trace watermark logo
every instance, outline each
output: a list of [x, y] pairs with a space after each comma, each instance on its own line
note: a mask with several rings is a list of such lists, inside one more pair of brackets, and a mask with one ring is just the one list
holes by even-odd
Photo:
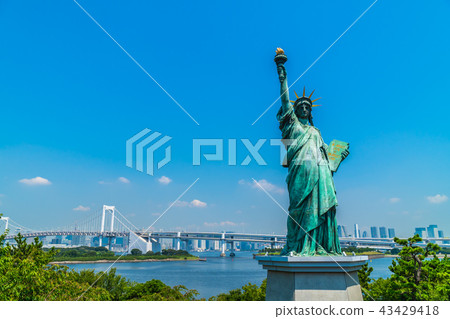
[[[162, 134], [158, 132], [151, 133], [150, 129], [146, 128], [126, 141], [126, 166], [133, 168], [135, 163], [135, 169], [144, 173], [144, 166], [147, 174], [153, 176], [155, 163], [154, 156], [155, 151], [172, 139], [170, 136], [163, 136], [158, 140], [157, 140]], [[157, 162], [157, 169], [161, 168], [171, 161], [171, 147], [169, 144], [165, 149], [165, 154], [164, 158]]]
[[[274, 149], [279, 148], [279, 164], [287, 167], [286, 150], [296, 141], [287, 139], [270, 139], [268, 143], [268, 139], [258, 139], [255, 143], [247, 139], [192, 139], [192, 166], [200, 166], [202, 161], [225, 161], [230, 166], [247, 166], [252, 162], [260, 166], [264, 166], [268, 165], [260, 152], [265, 145], [269, 144]], [[161, 151], [155, 154], [155, 152], [172, 139], [172, 137], [164, 136], [160, 133], [146, 128], [126, 141], [126, 165], [141, 172], [145, 172], [153, 177], [155, 169], [160, 169], [171, 161], [171, 145], [166, 145], [164, 158], [156, 162], [154, 158], [161, 157]], [[238, 161], [237, 150], [239, 145], [240, 153], [246, 155]]]
[[[231, 139], [225, 140], [223, 139], [193, 139], [193, 165], [197, 166], [201, 164], [201, 154], [208, 161], [224, 161], [224, 142], [228, 142], [228, 165], [233, 166], [237, 165], [237, 139]], [[242, 166], [247, 166], [254, 159], [258, 166], [267, 166], [266, 162], [259, 152], [264, 144], [266, 143], [267, 139], [260, 139], [254, 144], [248, 139], [241, 139], [240, 141], [245, 148], [248, 154], [240, 164]], [[286, 146], [292, 144], [291, 140], [270, 139], [270, 145], [280, 147], [280, 159], [281, 163], [285, 160], [284, 156], [286, 152], [285, 150]], [[206, 154], [202, 152], [202, 147], [210, 146], [214, 146], [215, 152]]]

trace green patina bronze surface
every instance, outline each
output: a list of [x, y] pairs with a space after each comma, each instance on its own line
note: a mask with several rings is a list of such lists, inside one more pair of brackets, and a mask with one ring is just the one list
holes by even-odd
[[[288, 175], [286, 179], [289, 192], [289, 216], [287, 222], [287, 242], [281, 255], [307, 256], [326, 255], [342, 255], [337, 231], [336, 216], [337, 197], [327, 154], [327, 146], [322, 139], [320, 131], [312, 125], [311, 106], [313, 106], [309, 98], [301, 97], [292, 105], [289, 98], [287, 79], [283, 63], [288, 59], [283, 55], [282, 59], [277, 60], [278, 54], [276, 59], [281, 87], [281, 95], [282, 105], [277, 115], [283, 139], [289, 140], [287, 147], [287, 159]], [[348, 151], [344, 151], [342, 159], [348, 155]]]

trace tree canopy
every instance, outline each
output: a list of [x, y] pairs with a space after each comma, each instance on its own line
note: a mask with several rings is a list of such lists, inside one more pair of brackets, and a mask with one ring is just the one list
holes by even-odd
[[446, 257], [439, 259], [436, 254], [440, 251], [440, 247], [434, 243], [428, 243], [425, 249], [415, 244], [422, 241], [419, 234], [407, 239], [402, 239], [394, 238], [395, 242], [403, 247], [398, 253], [399, 257], [393, 260], [389, 270], [393, 273], [390, 277], [385, 279], [381, 278], [374, 280], [369, 278], [373, 269], [366, 264], [358, 273], [360, 282], [365, 300], [392, 301], [441, 301], [450, 299], [450, 260]]

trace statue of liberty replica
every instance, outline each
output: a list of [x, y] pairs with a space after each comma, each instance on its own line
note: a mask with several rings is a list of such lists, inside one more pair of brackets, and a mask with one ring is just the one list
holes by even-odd
[[[337, 231], [336, 216], [336, 209], [337, 203], [335, 187], [333, 182], [334, 160], [331, 164], [328, 155], [328, 146], [324, 143], [319, 130], [313, 125], [312, 108], [318, 106], [313, 103], [320, 99], [311, 99], [313, 92], [309, 96], [305, 96], [305, 88], [301, 97], [296, 94], [296, 101], [290, 101], [288, 88], [287, 75], [284, 63], [288, 60], [283, 50], [278, 47], [275, 59], [281, 87], [281, 99], [282, 105], [277, 115], [283, 140], [288, 141], [286, 162], [285, 164], [288, 168], [288, 175], [286, 180], [289, 192], [289, 215], [287, 223], [287, 242], [281, 254], [293, 256], [342, 255]], [[333, 147], [341, 145], [339, 154], [331, 154], [336, 161], [336, 156], [340, 156], [339, 162], [348, 155], [348, 144], [342, 142], [334, 141]]]
[[283, 64], [288, 60], [283, 50], [278, 47], [275, 58], [281, 89], [281, 107], [277, 115], [282, 136], [287, 152], [283, 165], [288, 168], [287, 184], [289, 193], [289, 214], [287, 222], [287, 230], [286, 243], [280, 256], [257, 256], [256, 259], [267, 271], [266, 300], [277, 301], [296, 301], [363, 300], [357, 272], [366, 261], [368, 256], [344, 256], [341, 250], [337, 228], [336, 217], [337, 200], [333, 177], [340, 164], [349, 154], [349, 144], [335, 139], [328, 145], [324, 143], [320, 132], [313, 124], [312, 109], [319, 105], [313, 104], [319, 99], [312, 99], [313, 92], [307, 96], [305, 89], [300, 97], [294, 92], [297, 100], [291, 101], [289, 97], [286, 69]]

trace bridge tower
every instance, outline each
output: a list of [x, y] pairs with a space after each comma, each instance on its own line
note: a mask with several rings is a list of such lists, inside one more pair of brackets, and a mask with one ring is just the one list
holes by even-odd
[[180, 250], [181, 248], [181, 232], [177, 232], [176, 246], [175, 248], [176, 250]]
[[220, 244], [221, 246], [221, 252], [220, 257], [225, 257], [226, 255], [226, 245], [225, 236], [225, 232], [223, 232], [221, 236]]
[[105, 220], [106, 214], [107, 212], [111, 213], [110, 231], [113, 232], [114, 220], [114, 218], [115, 206], [113, 206], [103, 205], [102, 217], [101, 230], [102, 234], [105, 230]]
[[[110, 232], [112, 232], [114, 231], [113, 226], [114, 228], [114, 218], [115, 206], [113, 206], [103, 205], [102, 216], [101, 229], [100, 242], [100, 246], [102, 246], [103, 238], [103, 234], [105, 231], [105, 220], [106, 214], [108, 211], [111, 215], [110, 228]], [[111, 250], [112, 244], [112, 238], [110, 237], [108, 237], [108, 246], [109, 250]]]
[[2, 219], [6, 221], [5, 224], [5, 231], [8, 230], [9, 226], [9, 217], [0, 217], [0, 219]]

